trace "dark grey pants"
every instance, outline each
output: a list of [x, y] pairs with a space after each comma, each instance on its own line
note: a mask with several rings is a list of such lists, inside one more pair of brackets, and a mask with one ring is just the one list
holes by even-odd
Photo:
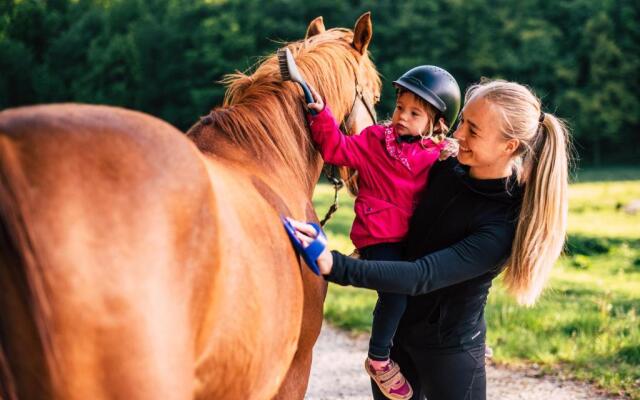
[[[412, 386], [414, 393], [412, 400], [486, 400], [485, 344], [483, 343], [470, 349], [444, 354], [436, 354], [420, 349], [407, 349], [395, 343], [391, 350], [391, 358], [398, 363], [404, 376]], [[372, 380], [371, 384], [374, 400], [385, 400], [386, 398], [379, 390], [376, 384]]]
[[[406, 295], [392, 293], [378, 292], [378, 300], [375, 307], [372, 327], [372, 331], [369, 346], [368, 357], [375, 360], [385, 360], [389, 358], [392, 341], [401, 318], [406, 308], [407, 300]], [[362, 259], [371, 260], [402, 260], [403, 254], [403, 245], [399, 243], [384, 243], [366, 247], [359, 250]]]

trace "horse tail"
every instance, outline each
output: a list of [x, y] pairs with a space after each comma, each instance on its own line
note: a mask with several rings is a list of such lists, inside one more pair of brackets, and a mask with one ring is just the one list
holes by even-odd
[[42, 287], [34, 277], [33, 273], [38, 270], [38, 258], [34, 251], [24, 220], [19, 193], [21, 177], [19, 165], [13, 156], [11, 140], [0, 125], [0, 358], [0, 398], [8, 400], [23, 398], [50, 397], [52, 385], [52, 377], [48, 365], [46, 333], [40, 316], [42, 311]]

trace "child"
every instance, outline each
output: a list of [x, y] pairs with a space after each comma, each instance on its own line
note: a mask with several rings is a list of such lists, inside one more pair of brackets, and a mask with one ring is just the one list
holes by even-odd
[[[396, 106], [390, 123], [370, 126], [356, 136], [346, 136], [341, 133], [331, 112], [315, 89], [311, 88], [315, 102], [308, 105], [318, 115], [307, 115], [313, 138], [326, 162], [357, 169], [359, 193], [355, 201], [355, 217], [350, 236], [362, 259], [399, 260], [403, 258], [402, 242], [408, 230], [409, 220], [418, 201], [418, 196], [427, 185], [429, 170], [436, 161], [457, 153], [457, 143], [450, 139], [442, 140], [459, 113], [461, 93], [455, 80], [447, 71], [435, 66], [419, 66], [408, 71], [393, 83], [397, 90]], [[392, 339], [406, 306], [406, 295], [379, 292], [379, 297], [376, 305], [368, 354], [365, 369], [386, 397], [393, 399], [409, 399], [413, 394], [412, 388], [400, 372], [399, 367], [389, 358]]]

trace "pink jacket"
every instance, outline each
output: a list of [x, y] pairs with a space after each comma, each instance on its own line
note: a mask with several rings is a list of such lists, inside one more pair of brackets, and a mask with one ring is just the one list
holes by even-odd
[[350, 235], [352, 241], [358, 249], [375, 244], [399, 242], [404, 239], [408, 231], [409, 220], [417, 204], [419, 193], [427, 186], [429, 169], [437, 161], [441, 151], [444, 147], [444, 141], [437, 145], [430, 139], [408, 143], [397, 143], [395, 129], [390, 125], [373, 125], [363, 130], [359, 135], [349, 136], [342, 134], [328, 106], [324, 107], [323, 111], [314, 116], [307, 114], [313, 139], [326, 162], [356, 169], [358, 173], [359, 194], [355, 201], [355, 216]]

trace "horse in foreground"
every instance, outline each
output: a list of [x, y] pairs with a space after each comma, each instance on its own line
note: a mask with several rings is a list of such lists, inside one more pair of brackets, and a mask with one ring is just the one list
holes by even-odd
[[[300, 263], [279, 220], [281, 215], [317, 221], [310, 199], [323, 164], [305, 126], [303, 99], [294, 83], [281, 81], [276, 56], [270, 56], [251, 75], [235, 74], [226, 79], [229, 86], [223, 106], [215, 109], [190, 129], [186, 136], [167, 123], [145, 114], [114, 107], [73, 104], [47, 105], [11, 109], [0, 112], [0, 399], [101, 399], [108, 398], [137, 399], [302, 399], [307, 386], [313, 345], [320, 331], [326, 283]], [[325, 29], [321, 17], [311, 22], [304, 40], [288, 44], [304, 77], [323, 94], [338, 119], [349, 117], [350, 130], [356, 132], [371, 123], [363, 105], [378, 97], [381, 83], [367, 52], [372, 30], [369, 13], [357, 20], [354, 29]]]

